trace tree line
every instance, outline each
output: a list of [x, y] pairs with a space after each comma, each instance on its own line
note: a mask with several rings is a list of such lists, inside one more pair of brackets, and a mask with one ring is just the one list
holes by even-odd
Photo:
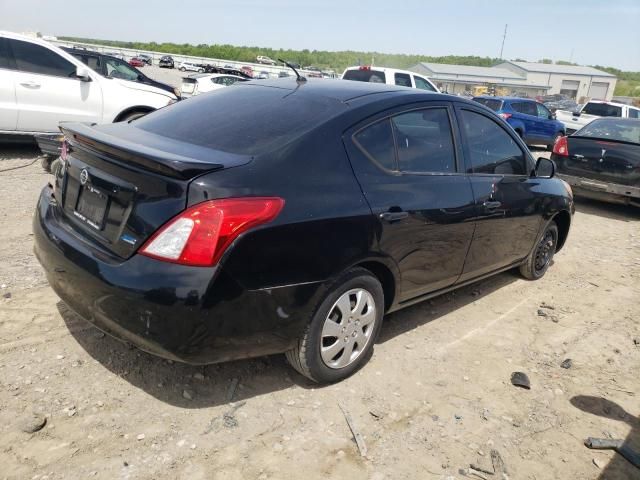
[[[376, 52], [346, 51], [301, 50], [264, 48], [255, 46], [237, 46], [225, 44], [217, 45], [198, 44], [200, 45], [148, 42], [130, 42], [72, 37], [58, 37], [62, 40], [83, 43], [89, 43], [138, 50], [155, 51], [170, 54], [176, 54], [245, 62], [255, 62], [258, 55], [265, 55], [275, 60], [279, 58], [305, 66], [314, 66], [324, 70], [333, 70], [340, 73], [348, 66], [374, 64], [394, 68], [405, 69], [420, 62], [424, 62], [489, 67], [504, 61], [494, 57], [466, 56], [449, 55], [445, 56], [435, 56], [404, 54], [389, 54]], [[640, 96], [640, 72], [622, 71], [616, 68], [594, 65], [593, 67], [616, 75], [619, 81], [614, 94], [618, 95]], [[555, 64], [574, 65], [576, 64], [563, 60], [557, 60]], [[537, 60], [542, 63], [553, 63], [552, 59]], [[518, 57], [515, 61], [527, 61]]]

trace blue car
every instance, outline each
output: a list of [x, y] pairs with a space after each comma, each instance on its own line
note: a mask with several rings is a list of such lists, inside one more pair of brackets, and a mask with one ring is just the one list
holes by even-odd
[[528, 145], [546, 145], [548, 150], [552, 150], [557, 138], [565, 135], [565, 127], [563, 123], [555, 119], [555, 115], [544, 105], [531, 99], [511, 97], [480, 96], [472, 99], [493, 110], [509, 124]]

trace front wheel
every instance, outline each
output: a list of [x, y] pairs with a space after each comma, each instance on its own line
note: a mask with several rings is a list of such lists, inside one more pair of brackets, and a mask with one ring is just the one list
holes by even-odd
[[286, 353], [289, 363], [301, 374], [318, 383], [330, 383], [342, 380], [350, 376], [367, 363], [373, 352], [373, 346], [381, 327], [384, 310], [384, 296], [382, 287], [378, 279], [367, 270], [355, 267], [341, 276], [328, 290], [324, 298], [315, 311], [306, 329], [295, 348]]
[[186, 68], [185, 67], [181, 67], [178, 69], [182, 72], [185, 72], [186, 70]]
[[558, 235], [558, 228], [554, 221], [550, 221], [535, 247], [530, 254], [525, 263], [521, 265], [519, 269], [522, 276], [529, 280], [536, 280], [544, 276], [553, 258], [557, 247]]

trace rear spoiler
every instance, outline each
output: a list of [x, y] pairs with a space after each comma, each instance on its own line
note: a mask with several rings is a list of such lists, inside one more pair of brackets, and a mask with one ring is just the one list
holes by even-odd
[[95, 128], [96, 124], [82, 123], [63, 123], [59, 126], [71, 148], [77, 148], [127, 164], [167, 176], [184, 180], [190, 179], [207, 172], [248, 163], [252, 158], [189, 144], [151, 133], [124, 123], [101, 125]]

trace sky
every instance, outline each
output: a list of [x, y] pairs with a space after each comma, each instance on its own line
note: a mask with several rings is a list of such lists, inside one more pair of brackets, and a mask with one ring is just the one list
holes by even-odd
[[134, 41], [247, 45], [276, 48], [372, 51], [432, 55], [471, 55], [499, 57], [505, 23], [508, 27], [503, 58], [570, 60], [579, 64], [611, 66], [624, 70], [640, 71], [640, 0], [510, 0], [481, 1], [467, 0], [264, 0], [107, 0], [0, 0], [0, 30], [20, 31], [39, 31], [43, 34]]

